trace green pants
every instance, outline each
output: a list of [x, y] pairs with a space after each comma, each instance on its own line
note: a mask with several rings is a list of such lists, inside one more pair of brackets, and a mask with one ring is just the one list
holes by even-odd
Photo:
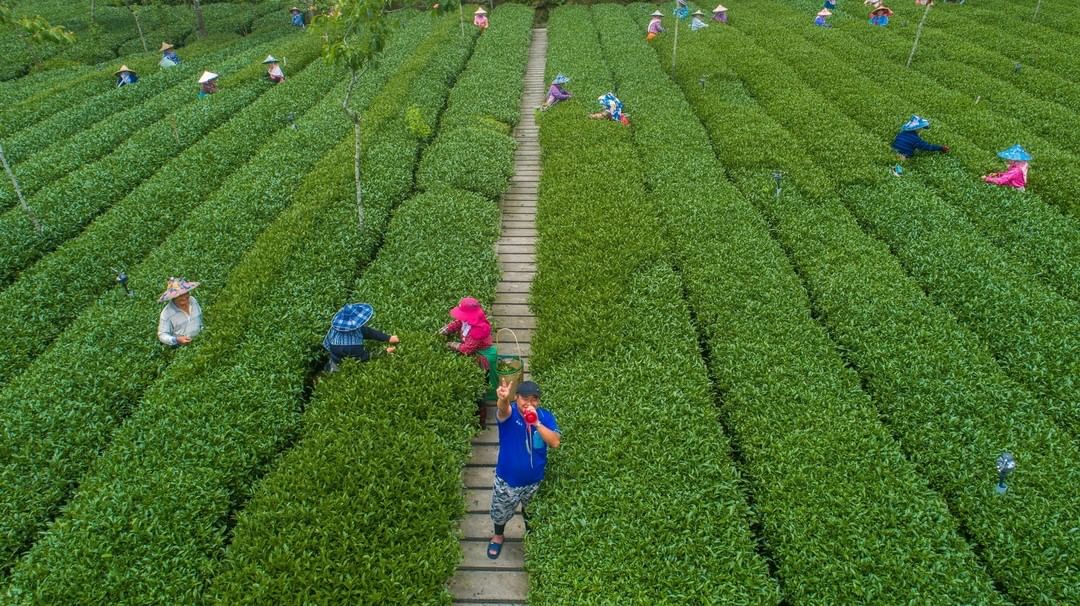
[[477, 356], [483, 358], [487, 364], [481, 363], [481, 367], [485, 369], [486, 373], [488, 389], [484, 399], [488, 400], [493, 400], [497, 399], [496, 390], [498, 386], [498, 382], [496, 369], [497, 359], [497, 349], [495, 344], [478, 352]]

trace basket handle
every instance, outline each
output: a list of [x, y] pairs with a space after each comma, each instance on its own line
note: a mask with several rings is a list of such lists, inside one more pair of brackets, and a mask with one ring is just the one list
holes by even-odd
[[517, 355], [521, 358], [521, 351], [520, 344], [517, 337], [515, 332], [511, 329], [504, 327], [498, 329], [496, 337], [496, 344], [497, 350], [500, 343], [500, 337], [502, 332], [506, 331], [510, 332], [515, 342], [515, 345], [517, 349]]

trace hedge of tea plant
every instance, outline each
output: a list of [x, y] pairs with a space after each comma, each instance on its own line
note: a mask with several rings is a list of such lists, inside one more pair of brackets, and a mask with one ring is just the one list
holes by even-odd
[[876, 187], [852, 187], [843, 192], [844, 201], [869, 231], [887, 243], [911, 276], [931, 298], [950, 311], [985, 342], [1005, 373], [1037, 395], [1041, 408], [1056, 420], [1066, 432], [1080, 437], [1080, 408], [1076, 407], [1080, 383], [1080, 305], [1065, 298], [1039, 282], [980, 236], [965, 218], [916, 181], [898, 180]]
[[[973, 180], [991, 170], [998, 170], [1002, 164], [993, 154], [1020, 141], [1037, 159], [1030, 176], [1030, 187], [1043, 198], [1057, 205], [1068, 214], [1080, 217], [1080, 171], [1078, 158], [1030, 132], [1023, 121], [990, 111], [984, 106], [974, 103], [974, 96], [946, 88], [917, 69], [905, 69], [903, 59], [895, 60], [900, 48], [904, 46], [903, 56], [910, 50], [911, 39], [888, 32], [873, 32], [862, 22], [849, 27], [828, 29], [805, 26], [805, 15], [773, 0], [753, 0], [760, 10], [768, 10], [767, 18], [778, 24], [789, 24], [788, 34], [794, 32], [827, 49], [839, 59], [875, 80], [880, 88], [907, 100], [912, 112], [929, 117], [935, 122], [940, 137], [945, 132], [956, 132], [982, 149], [984, 153], [977, 156], [960, 149], [958, 155], [965, 163]], [[891, 44], [896, 45], [893, 61], [889, 60], [886, 47]], [[963, 41], [955, 41], [952, 46], [959, 47]]]
[[442, 184], [479, 193], [494, 199], [504, 190], [513, 171], [513, 153], [516, 144], [509, 133], [519, 118], [519, 105], [523, 84], [525, 59], [529, 48], [533, 11], [523, 6], [508, 5], [498, 15], [499, 27], [487, 31], [477, 42], [477, 49], [461, 79], [455, 86], [437, 138], [422, 160], [417, 178], [419, 187], [426, 189]]
[[379, 255], [355, 286], [355, 298], [371, 303], [377, 311], [371, 324], [402, 338], [396, 354], [362, 364], [346, 360], [337, 374], [320, 380], [304, 416], [298, 442], [257, 486], [253, 497], [241, 513], [211, 593], [221, 604], [291, 603], [420, 604], [450, 602], [445, 587], [459, 560], [458, 520], [464, 513], [460, 475], [466, 460], [482, 376], [472, 360], [451, 354], [432, 335], [463, 293], [491, 301], [498, 271], [494, 250], [498, 229], [498, 209], [482, 196], [460, 190], [437, 188], [406, 201], [394, 215]]
[[[171, 115], [176, 115], [177, 109], [197, 100], [193, 92], [197, 85], [193, 85], [199, 72], [193, 70], [187, 73], [187, 78], [160, 93], [141, 102], [128, 99], [128, 109], [109, 113], [108, 109], [97, 115], [105, 118], [84, 130], [69, 133], [50, 146], [45, 140], [38, 141], [37, 146], [12, 167], [24, 197], [30, 198], [43, 187], [72, 173], [110, 154], [131, 138], [137, 136], [142, 129], [162, 120], [171, 128]], [[256, 79], [258, 71], [252, 66], [262, 67], [255, 58], [270, 50], [279, 51], [299, 47], [314, 47], [310, 40], [304, 40], [297, 36], [292, 39], [274, 39], [265, 35], [261, 40], [250, 38], [252, 45], [242, 49], [233, 47], [213, 65], [224, 74], [243, 69], [245, 78]], [[12, 207], [18, 199], [9, 180], [0, 190], [0, 208]], [[310, 52], [298, 52], [298, 67], [303, 67], [310, 59]], [[32, 141], [34, 136], [42, 134], [36, 129], [28, 129], [19, 134], [26, 134], [25, 140]], [[178, 129], [187, 127], [177, 123]], [[21, 137], [17, 136], [11, 140], [18, 141]]]
[[[297, 425], [300, 400], [329, 316], [343, 298], [346, 283], [355, 272], [354, 207], [337, 196], [325, 196], [327, 177], [313, 174], [309, 178], [311, 196], [297, 202], [263, 235], [232, 274], [214, 315], [221, 324], [204, 336], [205, 342], [187, 351], [143, 396], [142, 403], [80, 485], [80, 491], [13, 574], [12, 592], [64, 601], [122, 600], [134, 595], [147, 602], [172, 603], [200, 593], [225, 542], [226, 522], [260, 473], [291, 440]], [[459, 39], [455, 20], [446, 17], [423, 43], [412, 61], [404, 63], [367, 112], [373, 140], [387, 136], [375, 115], [409, 137], [399, 117], [407, 101], [442, 88], [443, 94], [468, 57], [472, 38]], [[352, 142], [338, 147], [332, 161], [319, 165], [347, 183], [343, 160]], [[154, 521], [143, 528], [118, 527], [113, 522], [135, 518]], [[90, 589], [85, 580], [104, 575], [111, 581]], [[396, 156], [392, 163], [411, 176], [412, 168]], [[111, 562], [94, 559], [100, 552], [117, 554]], [[177, 388], [191, 395], [179, 403], [175, 397]], [[157, 483], [164, 477], [187, 480], [165, 485]], [[419, 109], [437, 115], [440, 104]], [[348, 133], [348, 122], [341, 118], [339, 128]], [[145, 562], [140, 568], [124, 563]], [[285, 163], [297, 166], [297, 157]]]
[[328, 71], [318, 68], [292, 73], [284, 86], [274, 86], [224, 124], [164, 164], [149, 178], [99, 217], [78, 236], [66, 242], [21, 273], [9, 287], [0, 292], [0, 308], [5, 318], [0, 323], [7, 336], [0, 345], [0, 384], [28, 366], [74, 318], [105, 289], [116, 284], [113, 269], [130, 269], [169, 235], [223, 184], [229, 175], [250, 159], [268, 140], [289, 125], [288, 114], [302, 115], [304, 108], [316, 102], [325, 89]]
[[[300, 441], [261, 484], [242, 513], [212, 595], [221, 603], [289, 602], [304, 598], [325, 601], [400, 603], [428, 603], [447, 599], [445, 585], [459, 558], [457, 520], [463, 512], [460, 481], [480, 377], [471, 360], [460, 358], [431, 343], [431, 330], [445, 322], [447, 310], [464, 294], [489, 301], [493, 298], [497, 273], [494, 251], [499, 215], [494, 206], [473, 194], [436, 184], [430, 191], [404, 203], [394, 217], [377, 260], [365, 272], [353, 292], [379, 310], [375, 324], [405, 340], [393, 358], [358, 366], [346, 361], [338, 376], [320, 381], [304, 418]], [[499, 87], [474, 88], [492, 68], [492, 57], [502, 58], [500, 69], [524, 72], [532, 11], [506, 4], [492, 14], [493, 27], [480, 38], [472, 58], [450, 94], [450, 105], [441, 120], [439, 141], [463, 111], [453, 105], [464, 89], [478, 108], [502, 108], [520, 98], [520, 92], [507, 98]], [[506, 180], [498, 177], [482, 188], [493, 191]], [[436, 142], [425, 152], [424, 163], [436, 149]], [[396, 515], [372, 514], [394, 508]], [[307, 544], [305, 550], [281, 547]], [[319, 478], [313, 487], [306, 479]]]
[[705, 130], [640, 33], [640, 28], [621, 7], [603, 6], [592, 8], [603, 46], [621, 92], [636, 105], [634, 140], [654, 196], [703, 342], [711, 375], [723, 398], [721, 410], [736, 442], [761, 524], [766, 552], [774, 563], [786, 599], [791, 603], [1003, 603], [940, 495], [932, 492], [877, 417], [877, 412], [825, 332], [812, 318], [805, 290], [759, 214], [724, 177]]
[[[1072, 251], [1076, 246], [1076, 228], [1056, 210], [1047, 206], [1031, 193], [1024, 194], [982, 184], [955, 167], [955, 159], [930, 156], [910, 164], [909, 176], [927, 181], [949, 202], [964, 209], [969, 219], [983, 227], [983, 231], [989, 235], [1005, 233], [1008, 237], [994, 238], [1022, 262], [1036, 269], [1031, 271], [1064, 294], [1073, 296], [1080, 277], [1080, 252]], [[864, 76], [807, 41], [787, 36], [784, 43], [791, 56], [785, 64], [797, 69], [804, 81], [830, 96], [831, 103], [881, 139], [883, 145], [895, 133], [896, 125], [904, 119], [904, 100], [885, 91], [872, 79]], [[783, 35], [767, 20], [740, 20], [740, 27], [757, 35]], [[948, 141], [955, 154], [986, 154], [954, 133], [948, 133]], [[1026, 200], [1025, 204], [1010, 202], [1016, 195]], [[943, 173], [934, 167], [954, 166]], [[936, 139], [933, 130], [929, 138]]]
[[[251, 65], [230, 78], [223, 77], [220, 93], [201, 99], [197, 98], [194, 91], [190, 92], [190, 103], [175, 108], [178, 128], [174, 131], [171, 118], [164, 118], [137, 132], [111, 153], [98, 161], [86, 165], [43, 188], [28, 200], [44, 229], [37, 231], [22, 207], [13, 207], [0, 216], [0, 284], [9, 283], [15, 275], [61, 243], [78, 233], [85, 225], [156, 172], [162, 163], [196, 142], [271, 87], [262, 78], [263, 66], [253, 60]], [[298, 40], [295, 63], [302, 65], [317, 58], [319, 51], [317, 41], [309, 38]]]
[[[717, 422], [708, 380], [677, 275], [666, 261], [669, 255], [657, 216], [657, 202], [644, 189], [644, 168], [637, 158], [626, 127], [612, 121], [589, 121], [584, 114], [596, 110], [595, 98], [613, 86], [587, 7], [569, 6], [554, 10], [548, 24], [548, 76], [561, 72], [571, 77], [574, 97], [540, 116], [541, 140], [545, 149], [538, 220], [538, 269], [530, 301], [540, 320], [533, 342], [534, 371], [545, 391], [545, 403], [559, 419], [563, 446], [551, 454], [547, 478], [531, 508], [533, 531], [526, 539], [531, 604], [561, 604], [692, 603], [776, 604], [780, 597], [763, 558], [755, 552], [746, 505], [727, 440]], [[631, 122], [635, 121], [635, 99], [623, 96]]]
[[[1080, 547], [1073, 520], [1080, 519], [1080, 504], [1073, 489], [1080, 478], [1080, 448], [1058, 427], [1039, 400], [1008, 378], [983, 344], [945, 311], [933, 304], [882, 243], [866, 236], [839, 200], [824, 200], [814, 204], [790, 188], [777, 199], [768, 173], [746, 173], [736, 176], [740, 189], [768, 214], [772, 229], [785, 247], [810, 294], [815, 316], [820, 318], [862, 380], [910, 460], [945, 499], [971, 541], [979, 545], [981, 558], [996, 583], [1017, 603], [1055, 604], [1075, 602], [1080, 596], [1080, 584], [1073, 573]], [[1019, 463], [1005, 496], [996, 494], [995, 458], [1004, 450], [1013, 453]]]
[[[109, 97], [118, 97], [115, 93], [129, 88], [115, 89], [115, 78], [112, 74], [121, 63], [127, 64], [140, 74], [140, 85], [144, 78], [157, 75], [159, 56], [147, 54], [140, 56], [127, 56], [90, 66], [79, 66], [83, 70], [66, 80], [47, 87], [33, 87], [25, 99], [5, 107], [5, 111], [0, 114], [0, 132], [6, 139], [47, 119], [59, 112], [72, 110], [85, 103], [102, 103]], [[178, 49], [183, 59], [197, 62], [231, 45], [241, 43], [235, 36], [215, 36]], [[58, 121], [54, 124], [59, 128], [85, 128], [91, 125], [85, 122], [71, 121]], [[135, 97], [133, 91], [123, 92], [121, 98], [128, 99]], [[27, 76], [12, 82], [17, 84], [36, 77]], [[66, 69], [55, 69], [43, 73], [65, 73]], [[40, 130], [44, 137], [51, 137], [48, 130]], [[196, 79], [200, 72], [196, 72], [190, 77]], [[87, 120], [97, 117], [92, 114]]]
[[[175, 233], [129, 274], [137, 296], [130, 300], [117, 290], [105, 295], [70, 326], [69, 334], [61, 338], [23, 374], [0, 393], [0, 401], [8, 402], [0, 416], [10, 451], [4, 453], [2, 473], [11, 499], [2, 503], [4, 559], [9, 562], [30, 542], [33, 531], [52, 516], [101, 449], [108, 443], [113, 430], [135, 407], [142, 393], [176, 356], [190, 356], [189, 350], [166, 351], [155, 339], [156, 318], [161, 306], [155, 302], [163, 279], [179, 273], [204, 284], [197, 296], [209, 315], [230, 271], [254, 239], [292, 198], [291, 190], [317, 158], [349, 129], [340, 113], [340, 96], [326, 96], [325, 82], [336, 74], [323, 66], [325, 77], [319, 82], [291, 89], [297, 103], [312, 109], [299, 115], [297, 128], [283, 131], [250, 162], [225, 181], [222, 188], [176, 229]], [[385, 52], [378, 68], [365, 74], [357, 101], [359, 108], [370, 102], [386, 80], [409, 58], [422, 65], [433, 50], [414, 56], [429, 27], [425, 20], [411, 21]], [[214, 330], [214, 321], [207, 315], [208, 330]], [[406, 79], [410, 80], [418, 68], [414, 65]], [[343, 95], [343, 83], [334, 90]], [[285, 164], [294, 170], [280, 172]]]

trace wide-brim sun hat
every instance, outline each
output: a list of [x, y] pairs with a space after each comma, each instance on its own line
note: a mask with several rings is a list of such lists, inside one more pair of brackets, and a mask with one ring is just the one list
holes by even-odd
[[561, 73], [556, 75], [552, 83], [557, 85], [568, 83], [570, 82], [570, 78]]
[[657, 17], [663, 17], [663, 13], [658, 10], [657, 10], [650, 14], [650, 16]]
[[370, 304], [362, 303], [354, 303], [343, 306], [334, 316], [331, 322], [332, 328], [340, 332], [352, 332], [358, 330], [368, 323], [374, 315], [374, 309]]
[[917, 115], [912, 115], [910, 119], [902, 126], [902, 131], [913, 131], [926, 128], [930, 128], [930, 121]]
[[817, 16], [825, 17], [833, 15], [832, 14], [832, 12], [828, 9], [823, 9], [817, 13]]
[[886, 7], [875, 8], [870, 14], [873, 15], [881, 15], [890, 16], [894, 15], [892, 10]]
[[298, 12], [296, 13], [303, 12], [299, 8], [294, 6], [289, 9], [289, 12]]
[[450, 310], [450, 315], [455, 319], [473, 325], [486, 320], [486, 316], [480, 303], [477, 299], [470, 297], [465, 297], [460, 300], [458, 305]]
[[274, 63], [278, 63], [278, 60], [271, 55], [268, 55], [267, 58], [262, 61], [263, 64]]
[[159, 48], [159, 52], [162, 52], [166, 50], [173, 49], [174, 47], [173, 45], [163, 41], [160, 50]]
[[1030, 161], [1032, 158], [1030, 154], [1021, 146], [1019, 144], [1011, 146], [1007, 149], [1002, 151], [997, 154], [1002, 159], [1013, 161]]
[[728, 9], [721, 4], [718, 4], [712, 11], [713, 13], [722, 12], [726, 12]]
[[484, 7], [478, 7], [474, 14], [486, 14], [487, 11], [482, 8]]
[[692, 15], [697, 16], [704, 16], [704, 12], [699, 9], [700, 10], [696, 10]]
[[125, 65], [121, 65], [119, 69], [113, 73], [113, 75], [117, 75], [123, 72], [137, 73], [134, 70], [129, 67]]
[[190, 282], [181, 277], [169, 277], [166, 289], [159, 298], [157, 302], [161, 303], [172, 300], [179, 296], [189, 292], [199, 286], [200, 282]]
[[207, 71], [204, 71], [200, 77], [198, 81], [201, 84], [208, 82], [215, 79], [219, 77], [219, 75], [215, 73]]

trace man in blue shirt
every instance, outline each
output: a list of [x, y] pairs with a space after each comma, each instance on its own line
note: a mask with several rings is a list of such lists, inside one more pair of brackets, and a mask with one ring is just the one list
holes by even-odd
[[554, 415], [549, 411], [540, 407], [540, 388], [535, 382], [525, 381], [518, 387], [516, 400], [509, 401], [510, 384], [503, 382], [497, 390], [497, 416], [499, 435], [499, 450], [496, 468], [491, 505], [491, 515], [494, 525], [494, 535], [489, 544], [487, 554], [490, 559], [498, 559], [504, 539], [505, 526], [513, 516], [517, 505], [521, 505], [523, 518], [527, 520], [526, 507], [531, 499], [535, 495], [544, 476], [548, 448], [559, 448], [560, 434]]

